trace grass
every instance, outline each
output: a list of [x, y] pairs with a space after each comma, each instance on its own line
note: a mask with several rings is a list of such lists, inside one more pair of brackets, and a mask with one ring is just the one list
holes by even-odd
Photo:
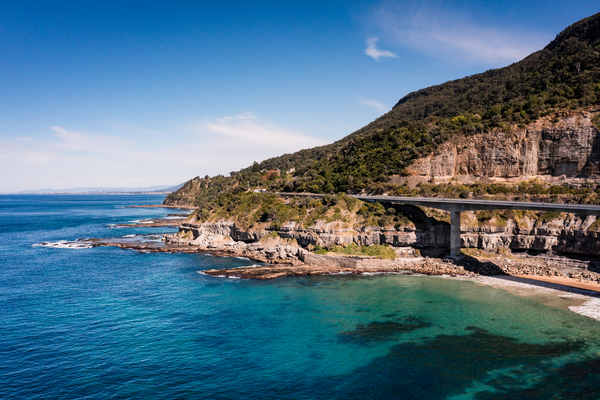
[[279, 238], [279, 236], [278, 232], [274, 231], [273, 231], [261, 239], [261, 241], [267, 240], [270, 239], [274, 239]]
[[600, 219], [598, 219], [593, 223], [592, 223], [588, 229], [588, 231], [592, 231], [596, 232], [600, 231]]
[[382, 259], [396, 259], [396, 253], [389, 245], [382, 245], [360, 246], [354, 243], [352, 243], [346, 247], [336, 246], [328, 250], [319, 246], [315, 246], [314, 253], [319, 254], [333, 254], [351, 256], [363, 256], [376, 257]]

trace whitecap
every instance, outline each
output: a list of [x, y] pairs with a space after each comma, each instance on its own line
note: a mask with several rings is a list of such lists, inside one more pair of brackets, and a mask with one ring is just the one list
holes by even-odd
[[138, 236], [134, 234], [129, 234], [122, 237], [125, 238], [130, 238]]
[[108, 229], [120, 229], [125, 227], [118, 225], [120, 224], [114, 224], [110, 223], [112, 224], [107, 224], [106, 227]]
[[63, 240], [55, 242], [43, 242], [34, 244], [31, 246], [40, 247], [58, 248], [63, 249], [86, 249], [94, 247], [90, 244], [81, 240], [70, 241]]
[[375, 275], [379, 275], [383, 273], [380, 272], [362, 272], [362, 275], [370, 276]]

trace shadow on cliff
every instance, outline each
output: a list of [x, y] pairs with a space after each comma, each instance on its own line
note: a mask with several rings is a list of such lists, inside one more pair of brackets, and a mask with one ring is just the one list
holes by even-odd
[[425, 256], [436, 257], [440, 257], [449, 249], [450, 243], [450, 223], [445, 221], [440, 220], [428, 215], [419, 207], [410, 205], [405, 205], [391, 204], [390, 207], [396, 208], [396, 212], [403, 215], [407, 218], [414, 224], [417, 237], [417, 242], [414, 246]]

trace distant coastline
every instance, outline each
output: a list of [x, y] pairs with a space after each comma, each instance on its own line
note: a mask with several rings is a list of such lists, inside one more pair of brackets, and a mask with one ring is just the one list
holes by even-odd
[[176, 191], [182, 187], [184, 183], [176, 185], [162, 185], [143, 187], [76, 187], [65, 189], [49, 189], [27, 190], [4, 192], [0, 192], [0, 194], [16, 194], [20, 195], [39, 194], [119, 194], [159, 194], [166, 195]]

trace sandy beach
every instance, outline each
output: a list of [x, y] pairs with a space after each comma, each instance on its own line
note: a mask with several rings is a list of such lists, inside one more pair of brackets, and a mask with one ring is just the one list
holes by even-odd
[[600, 321], [600, 285], [593, 283], [586, 283], [578, 282], [574, 279], [553, 277], [551, 278], [536, 276], [515, 276], [505, 275], [487, 276], [479, 275], [466, 278], [475, 282], [503, 289], [515, 295], [523, 297], [554, 307], [568, 310], [575, 313]]

